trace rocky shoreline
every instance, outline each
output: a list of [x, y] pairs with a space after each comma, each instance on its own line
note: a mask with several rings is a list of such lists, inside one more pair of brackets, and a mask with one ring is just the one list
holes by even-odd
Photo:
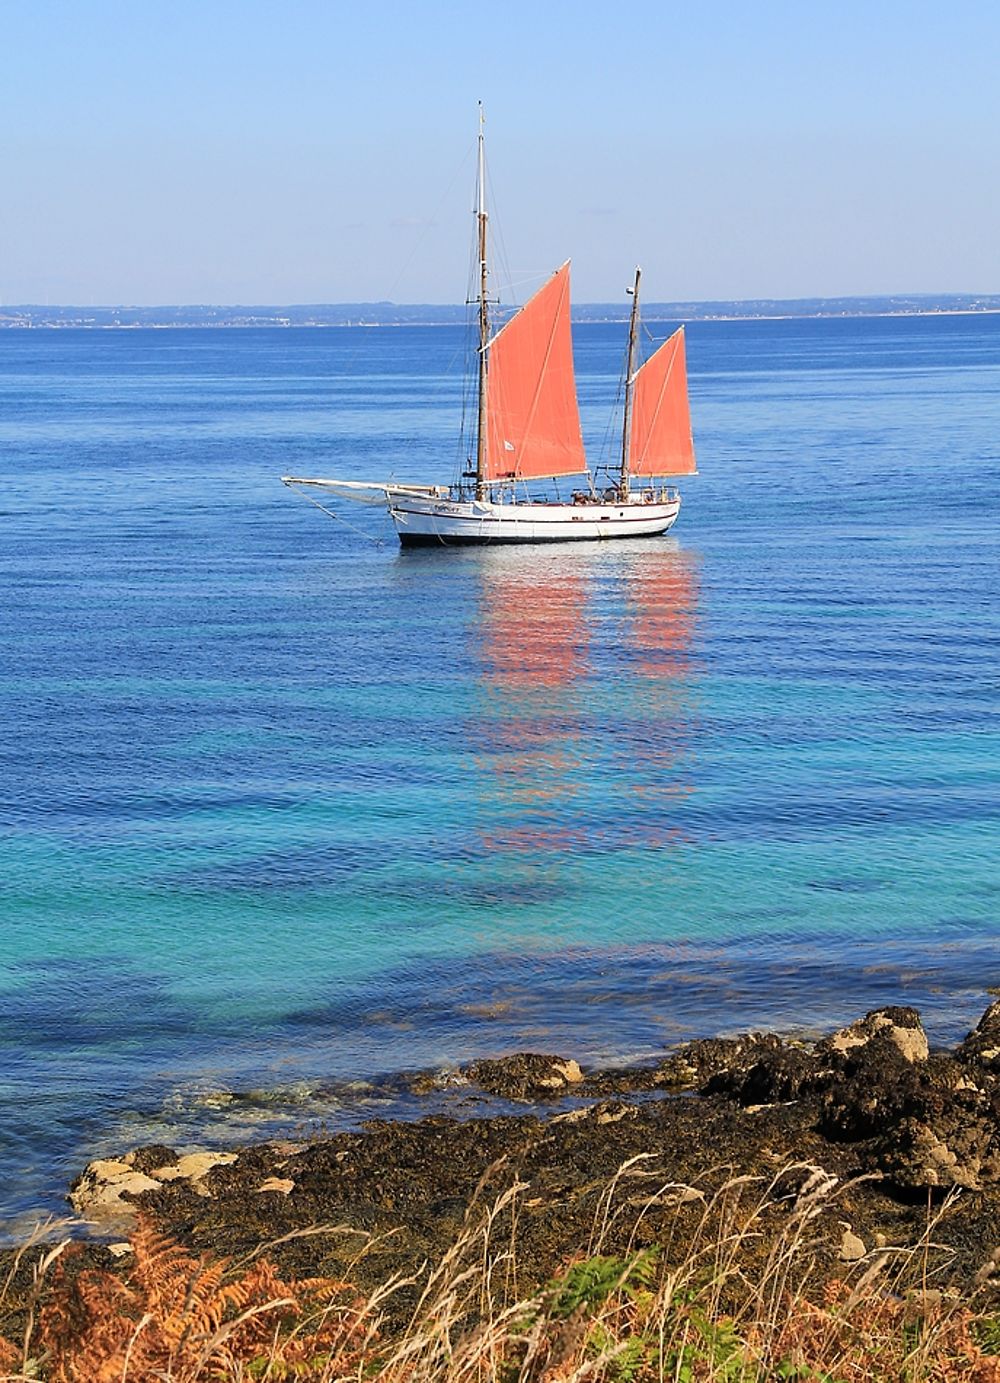
[[[138, 1210], [189, 1248], [231, 1256], [266, 1251], [288, 1274], [347, 1276], [364, 1286], [409, 1273], [446, 1253], [475, 1210], [517, 1194], [518, 1270], [524, 1290], [532, 1290], [593, 1245], [598, 1220], [604, 1249], [618, 1254], [653, 1243], [680, 1251], [719, 1189], [739, 1180], [773, 1208], [773, 1217], [822, 1188], [812, 1220], [811, 1255], [821, 1278], [839, 1275], [846, 1265], [926, 1243], [933, 1222], [931, 1275], [939, 1289], [960, 1292], [989, 1290], [1000, 1266], [1000, 1008], [997, 1001], [958, 1047], [932, 1052], [916, 1009], [885, 1007], [814, 1043], [758, 1033], [688, 1042], [649, 1066], [587, 1072], [572, 1057], [526, 1053], [474, 1063], [457, 1073], [413, 1077], [413, 1092], [455, 1101], [455, 1114], [437, 1113], [411, 1123], [372, 1121], [362, 1130], [304, 1142], [274, 1141], [221, 1153], [187, 1153], [155, 1145], [91, 1164], [71, 1189], [73, 1210], [112, 1238]], [[485, 1095], [514, 1103], [517, 1113], [459, 1118], [463, 1105]], [[126, 1249], [93, 1244], [88, 1254], [100, 1260]]]

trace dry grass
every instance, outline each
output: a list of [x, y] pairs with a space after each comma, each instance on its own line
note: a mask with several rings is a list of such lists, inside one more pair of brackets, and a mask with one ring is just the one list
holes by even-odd
[[[716, 1192], [660, 1181], [649, 1158], [626, 1163], [602, 1192], [588, 1243], [552, 1282], [531, 1298], [520, 1290], [518, 1215], [523, 1186], [514, 1183], [492, 1202], [476, 1199], [460, 1236], [440, 1261], [363, 1297], [339, 1279], [283, 1280], [264, 1252], [236, 1262], [196, 1255], [163, 1238], [148, 1221], [138, 1224], [127, 1271], [74, 1270], [74, 1245], [33, 1240], [22, 1247], [21, 1262], [35, 1261], [34, 1280], [18, 1339], [0, 1340], [0, 1378], [23, 1383], [229, 1383], [356, 1380], [360, 1383], [646, 1383], [766, 1383], [869, 1383], [934, 1380], [950, 1383], [1000, 1383], [1000, 1318], [976, 1311], [976, 1300], [960, 1302], [934, 1285], [945, 1280], [949, 1258], [934, 1237], [948, 1204], [929, 1217], [919, 1245], [876, 1250], [832, 1282], [819, 1277], [817, 1246], [829, 1242], [830, 1213], [843, 1189], [818, 1167], [787, 1168], [769, 1186], [752, 1177], [729, 1178]], [[663, 1232], [649, 1245], [648, 1218], [654, 1206]], [[401, 1290], [414, 1302], [408, 1320], [399, 1325]], [[15, 1273], [0, 1288], [0, 1317]], [[606, 1244], [624, 1240], [630, 1248], [611, 1255]], [[799, 1186], [795, 1195], [778, 1194], [789, 1183]], [[341, 1226], [313, 1233], [348, 1234]]]

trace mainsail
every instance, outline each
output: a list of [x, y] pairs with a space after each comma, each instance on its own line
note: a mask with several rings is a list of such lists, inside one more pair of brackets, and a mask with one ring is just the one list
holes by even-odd
[[489, 345], [486, 396], [486, 430], [483, 480], [492, 481], [552, 477], [581, 473], [587, 470], [575, 387], [570, 322], [569, 265], [567, 261], [506, 325], [501, 328]]
[[688, 401], [684, 333], [682, 326], [641, 366], [634, 376], [628, 454], [628, 471], [633, 476], [670, 476], [695, 473], [696, 469]]

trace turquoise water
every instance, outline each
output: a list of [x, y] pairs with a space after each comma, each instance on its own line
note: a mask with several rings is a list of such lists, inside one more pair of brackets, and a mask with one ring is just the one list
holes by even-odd
[[[368, 1106], [342, 1082], [524, 1046], [604, 1061], [648, 1054], [679, 1037], [761, 1024], [812, 1029], [886, 1002], [919, 1002], [938, 1040], [963, 1031], [999, 980], [997, 491], [1000, 478], [1000, 316], [692, 324], [688, 358], [701, 475], [685, 483], [681, 522], [665, 540], [554, 550], [400, 551], [384, 514], [351, 507], [341, 525], [298, 500], [276, 481], [281, 472], [449, 481], [458, 460], [462, 335], [449, 329], [234, 331], [0, 332], [2, 870], [0, 874], [0, 1209], [9, 1216], [58, 1202], [68, 1179], [92, 1153], [149, 1138], [222, 1141], [289, 1120], [351, 1118]], [[605, 454], [620, 362], [621, 328], [594, 324], [575, 332], [585, 431], [592, 454]]]

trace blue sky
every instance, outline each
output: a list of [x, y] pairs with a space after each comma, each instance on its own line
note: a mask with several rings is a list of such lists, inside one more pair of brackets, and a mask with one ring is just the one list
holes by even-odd
[[496, 229], [520, 298], [548, 270], [572, 256], [577, 301], [617, 300], [635, 262], [642, 263], [647, 299], [783, 297], [903, 292], [1000, 291], [1000, 4], [957, 0], [951, 3], [640, 0], [632, 5], [511, 0], [480, 6], [446, 0], [266, 0], [0, 0], [0, 300], [6, 303], [456, 302], [464, 296], [470, 242], [476, 100], [485, 101]]

